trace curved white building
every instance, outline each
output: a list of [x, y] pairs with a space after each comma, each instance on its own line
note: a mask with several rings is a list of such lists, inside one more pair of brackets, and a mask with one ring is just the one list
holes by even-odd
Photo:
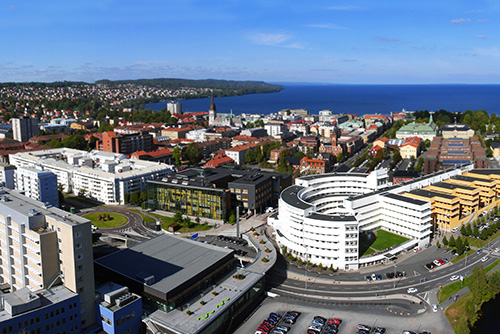
[[[271, 218], [267, 221], [276, 229], [276, 240], [281, 247], [286, 247], [288, 251], [305, 262], [309, 261], [315, 264], [347, 270], [351, 270], [385, 261], [391, 259], [397, 254], [417, 246], [423, 246], [429, 242], [431, 231], [431, 203], [401, 195], [401, 193], [420, 188], [462, 173], [461, 169], [439, 173], [421, 178], [413, 182], [391, 187], [387, 182], [388, 178], [386, 170], [378, 170], [368, 174], [354, 171], [302, 177], [296, 180], [296, 184], [287, 188], [281, 193], [279, 203], [279, 212], [276, 218]], [[403, 236], [411, 240], [384, 253], [359, 259], [359, 234], [365, 231], [375, 230], [380, 228]]]

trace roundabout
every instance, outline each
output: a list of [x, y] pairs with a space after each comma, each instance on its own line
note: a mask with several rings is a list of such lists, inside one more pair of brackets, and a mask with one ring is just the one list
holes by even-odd
[[90, 213], [83, 215], [83, 217], [91, 220], [92, 224], [98, 228], [114, 228], [122, 226], [128, 223], [128, 218], [123, 215], [119, 213], [113, 212], [96, 212]]

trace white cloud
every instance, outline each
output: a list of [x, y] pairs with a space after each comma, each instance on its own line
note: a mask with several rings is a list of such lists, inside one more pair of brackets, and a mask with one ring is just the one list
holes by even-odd
[[327, 24], [309, 24], [305, 26], [313, 28], [329, 29], [344, 30], [348, 28], [341, 26], [339, 26], [335, 24], [325, 23]]
[[253, 33], [248, 36], [248, 37], [254, 44], [263, 45], [275, 46], [280, 45], [290, 39], [290, 36], [285, 34], [279, 33]]
[[463, 24], [471, 21], [471, 19], [470, 18], [464, 19], [465, 18], [462, 18], [458, 19], [453, 19], [449, 22], [456, 24]]
[[476, 37], [481, 39], [485, 39], [489, 36], [485, 35], [478, 35]]
[[480, 23], [490, 22], [492, 20], [488, 19], [478, 19], [477, 22]]

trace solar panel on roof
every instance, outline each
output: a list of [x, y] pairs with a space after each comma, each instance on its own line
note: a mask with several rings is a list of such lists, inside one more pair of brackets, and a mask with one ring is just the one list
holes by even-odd
[[442, 164], [466, 164], [471, 162], [468, 160], [443, 160]]

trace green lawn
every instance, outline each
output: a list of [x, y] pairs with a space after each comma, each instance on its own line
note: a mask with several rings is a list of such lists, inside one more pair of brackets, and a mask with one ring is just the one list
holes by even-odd
[[[90, 213], [82, 216], [87, 219], [91, 220], [92, 224], [99, 228], [110, 228], [117, 227], [123, 225], [128, 222], [128, 219], [123, 215], [117, 213], [111, 212], [93, 212], [95, 213]], [[99, 215], [103, 215], [104, 214], [109, 215], [111, 219], [109, 220], [103, 221], [98, 219]]]
[[[176, 232], [182, 233], [186, 233], [203, 231], [212, 229], [212, 226], [201, 224], [197, 224], [197, 223], [193, 221], [193, 226], [189, 229], [185, 224], [181, 223], [182, 227], [178, 230]], [[153, 213], [149, 213], [150, 215], [155, 217], [161, 221], [162, 229], [169, 231], [168, 230], [168, 226], [174, 223], [175, 223], [175, 221], [173, 217], [169, 217]]]
[[376, 239], [370, 247], [376, 250], [383, 250], [395, 245], [398, 245], [410, 239], [408, 239], [402, 236], [391, 233], [381, 229], [380, 229], [375, 233], [377, 234]]
[[[461, 281], [457, 281], [442, 288], [438, 295], [439, 299], [440, 304], [441, 303], [449, 298], [449, 297], [454, 295], [460, 290], [464, 287], [466, 287], [469, 282], [469, 277], [465, 277], [464, 279], [463, 286]], [[499, 262], [500, 264], [500, 259], [497, 259], [497, 260], [485, 268], [485, 271], [488, 272], [492, 270]]]
[[361, 256], [364, 256], [369, 255], [375, 253], [375, 252], [376, 251], [371, 248], [367, 248]]

